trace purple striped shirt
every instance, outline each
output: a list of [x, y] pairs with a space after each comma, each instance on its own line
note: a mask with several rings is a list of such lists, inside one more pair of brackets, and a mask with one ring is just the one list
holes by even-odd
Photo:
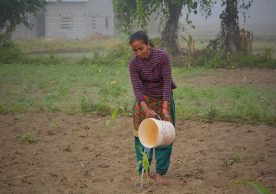
[[136, 56], [129, 62], [129, 70], [132, 84], [135, 96], [137, 101], [139, 102], [143, 101], [143, 96], [146, 95], [152, 97], [163, 97], [163, 100], [169, 101], [171, 93], [171, 90], [176, 88], [176, 86], [172, 79], [171, 70], [171, 65], [168, 54], [164, 51], [155, 48], [151, 48], [151, 52], [149, 58], [145, 59], [142, 59]]

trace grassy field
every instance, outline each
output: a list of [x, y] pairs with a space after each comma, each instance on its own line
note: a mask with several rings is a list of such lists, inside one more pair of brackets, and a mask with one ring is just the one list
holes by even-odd
[[[95, 65], [87, 66], [83, 66], [71, 64], [45, 65], [29, 64], [13, 64], [11, 69], [11, 65], [0, 65], [1, 73], [1, 86], [3, 86], [1, 92], [1, 105], [3, 109], [9, 112], [18, 112], [32, 110], [61, 111], [71, 113], [92, 111], [94, 105], [97, 106], [103, 105], [96, 111], [101, 112], [101, 108], [116, 108], [112, 106], [126, 106], [125, 102], [121, 103], [124, 94], [126, 93], [130, 94], [130, 90], [126, 67], [113, 65], [114, 66], [101, 66]], [[103, 110], [104, 115], [108, 110]]]
[[[274, 170], [275, 156], [276, 99], [276, 69], [270, 66], [250, 66], [219, 68], [209, 68], [205, 66], [193, 66], [187, 69], [181, 58], [177, 64], [173, 63], [173, 77], [178, 87], [174, 92], [176, 105], [177, 125], [177, 139], [174, 144], [174, 152], [169, 173], [166, 177], [169, 184], [163, 185], [152, 183], [142, 190], [137, 188], [132, 178], [135, 166], [132, 132], [133, 122], [130, 116], [134, 99], [128, 72], [128, 61], [133, 56], [125, 38], [105, 38], [98, 40], [71, 41], [47, 39], [34, 39], [17, 41], [18, 45], [25, 53], [20, 61], [0, 64], [0, 118], [2, 138], [0, 163], [2, 164], [0, 182], [0, 193], [139, 193], [143, 192], [164, 193], [252, 193], [254, 188], [233, 185], [233, 181], [259, 181], [273, 192], [275, 188]], [[260, 52], [264, 50], [268, 42], [261, 41]], [[256, 59], [245, 58], [246, 62], [256, 62]], [[220, 60], [215, 58], [211, 61], [215, 64]]]
[[[0, 112], [53, 111], [59, 111], [72, 114], [77, 113], [94, 113], [102, 115], [109, 115], [113, 114], [130, 115], [134, 98], [129, 78], [127, 65], [129, 60], [132, 56], [131, 50], [127, 44], [127, 40], [120, 38], [104, 38], [99, 40], [95, 39], [79, 41], [71, 41], [47, 39], [33, 39], [17, 41], [18, 45], [27, 53], [27, 58], [22, 59], [21, 63], [9, 64], [0, 64]], [[256, 87], [243, 85], [231, 86], [197, 86], [186, 84], [185, 79], [191, 77], [199, 77], [209, 75], [216, 74], [215, 69], [200, 67], [188, 68], [176, 66], [173, 70], [174, 78], [179, 88], [175, 92], [175, 96], [177, 100], [177, 116], [181, 119], [224, 120], [229, 121], [242, 120], [240, 121], [262, 122], [270, 124], [275, 124], [276, 112], [276, 104], [275, 100], [276, 92], [276, 88], [272, 86], [261, 87]]]
[[[0, 65], [0, 83], [1, 87], [0, 98], [0, 112], [52, 111], [59, 111], [71, 114], [78, 113], [93, 113], [101, 115], [109, 115], [113, 114], [130, 115], [134, 97], [130, 83], [127, 65], [118, 65], [114, 64], [106, 65], [95, 65], [61, 64], [55, 65], [21, 64], [4, 65]], [[213, 120], [238, 121], [261, 122], [269, 124], [275, 124], [276, 112], [276, 104], [275, 100], [276, 88], [272, 86], [263, 87], [241, 86], [196, 86], [187, 84], [182, 80], [188, 77], [197, 77], [215, 74], [215, 70], [203, 68], [179, 68], [174, 68], [173, 74], [178, 86], [175, 94], [177, 109], [177, 114], [179, 119]]]

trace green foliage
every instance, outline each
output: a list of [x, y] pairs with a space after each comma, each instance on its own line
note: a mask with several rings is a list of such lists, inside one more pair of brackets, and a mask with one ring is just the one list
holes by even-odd
[[77, 59], [76, 62], [77, 64], [84, 65], [90, 65], [91, 63], [90, 59], [88, 58], [84, 55], [83, 56]]
[[227, 61], [226, 61], [222, 51], [217, 50], [209, 48], [207, 48], [203, 50], [198, 54], [196, 55], [192, 58], [192, 63], [191, 61], [192, 66], [202, 66], [210, 68], [228, 67]]
[[246, 185], [254, 187], [259, 194], [271, 194], [271, 192], [264, 186], [260, 183], [256, 181], [246, 180], [238, 180], [233, 182], [236, 184], [241, 185]]
[[10, 40], [5, 38], [5, 36], [0, 34], [0, 63], [2, 63], [9, 64], [17, 62], [21, 60], [23, 56], [23, 53], [21, 49], [14, 43]]
[[276, 59], [272, 59], [272, 49], [265, 49], [262, 53], [254, 55], [248, 55], [240, 54], [234, 55], [227, 57], [225, 57], [223, 52], [219, 50], [215, 50], [208, 47], [208, 48], [204, 49], [200, 52], [193, 56], [191, 60], [192, 60], [191, 65], [194, 66], [202, 66], [210, 68], [219, 68], [224, 67], [224, 68], [257, 67], [266, 67], [275, 68], [276, 66]]
[[0, 104], [0, 114], [5, 113], [5, 110], [2, 104]]
[[109, 116], [112, 111], [112, 109], [107, 105], [103, 103], [94, 103], [82, 101], [81, 104], [81, 112], [84, 113], [92, 113], [103, 116]]
[[138, 161], [136, 164], [135, 169], [135, 173], [138, 177], [139, 175], [139, 169], [142, 161]]
[[122, 65], [128, 64], [129, 61], [132, 57], [133, 56], [129, 44], [125, 43], [121, 44], [119, 44], [114, 47], [109, 51], [106, 57], [107, 61], [109, 61], [110, 64], [111, 60], [113, 64], [117, 64]]
[[254, 55], [235, 55], [230, 58], [229, 63], [232, 63], [232, 66], [235, 67], [263, 67], [276, 68], [276, 59], [273, 59], [272, 56], [272, 49], [266, 48], [262, 53]]
[[115, 82], [113, 82], [110, 84], [106, 84], [108, 85], [104, 86], [100, 89], [100, 93], [103, 98], [103, 99], [107, 100], [109, 98], [113, 96], [116, 97], [114, 96], [118, 97], [126, 93], [126, 89], [122, 86], [115, 83], [115, 84], [111, 84], [113, 83]]
[[114, 121], [117, 119], [118, 115], [118, 111], [119, 111], [117, 107], [113, 109], [112, 112], [111, 117], [113, 122]]
[[[136, 174], [139, 175], [139, 168], [141, 164], [143, 169], [144, 170], [147, 183], [148, 185], [149, 183], [149, 161], [148, 157], [149, 157], [147, 152], [144, 152], [141, 147], [138, 146], [137, 148], [139, 149], [142, 155], [142, 160], [137, 162], [136, 167]], [[143, 178], [144, 178], [142, 175], [141, 180], [141, 188], [143, 185]]]
[[0, 3], [0, 29], [6, 30], [5, 31], [6, 36], [10, 38], [11, 37], [11, 33], [15, 30], [16, 25], [20, 24], [21, 23], [25, 24], [28, 27], [32, 26], [31, 25], [28, 21], [27, 13], [36, 14], [39, 10], [39, 9], [44, 7], [46, 5], [46, 1], [44, 0], [31, 0], [17, 1], [5, 0], [1, 0]]
[[162, 13], [167, 13], [167, 11], [166, 7], [167, 1], [166, 2], [165, 0], [163, 5], [162, 2], [158, 1], [138, 0], [132, 1], [134, 0], [113, 0], [113, 7], [114, 11], [116, 14], [117, 21], [117, 25], [123, 32], [130, 33], [132, 30], [136, 22], [140, 27], [145, 28], [145, 27], [149, 21], [150, 17], [150, 15], [158, 10], [162, 10]]
[[209, 0], [201, 0], [195, 1], [189, 0], [185, 1], [181, 0], [167, 0], [163, 1], [145, 0], [113, 0], [113, 9], [116, 14], [117, 22], [118, 27], [124, 32], [130, 33], [131, 30], [135, 24], [143, 28], [145, 28], [149, 21], [152, 14], [157, 12], [157, 17], [161, 18], [160, 22], [164, 22], [167, 20], [168, 14], [174, 14], [169, 12], [169, 8], [170, 4], [174, 4], [181, 7], [185, 7], [187, 13], [186, 17], [188, 22], [192, 22], [188, 19], [189, 14], [192, 12], [196, 14], [197, 10], [198, 4], [200, 4], [200, 9], [203, 14], [210, 15], [211, 13], [211, 8], [215, 1]]
[[161, 48], [162, 46], [161, 38], [157, 37], [153, 38], [151, 38], [151, 41], [155, 48]]
[[[243, 16], [245, 21], [246, 17], [246, 13], [250, 8], [252, 4], [253, 0], [221, 0], [221, 7], [224, 7], [224, 9], [220, 15], [221, 25], [221, 31], [218, 36], [216, 40], [216, 44], [218, 45], [214, 46], [222, 50], [225, 54], [230, 55], [244, 53], [250, 51], [247, 46], [253, 43], [251, 37], [246, 36], [241, 36], [240, 32], [241, 32], [240, 28], [239, 27], [239, 16], [240, 12]], [[243, 32], [245, 32], [244, 29]]]
[[61, 64], [66, 62], [66, 59], [64, 57], [52, 54], [48, 55], [42, 56], [44, 55], [36, 56], [26, 56], [21, 59], [22, 63], [29, 64], [33, 64], [50, 65], [54, 65]]
[[[275, 104], [272, 103], [273, 95], [275, 91], [267, 88], [259, 89], [249, 88], [251, 87], [233, 86], [215, 87], [209, 86], [199, 87], [178, 85], [178, 88], [175, 92], [175, 98], [178, 99], [176, 106], [177, 106], [177, 113], [178, 117], [189, 119], [199, 119], [209, 121], [219, 120], [230, 121], [244, 121], [257, 123], [258, 122], [266, 122], [264, 123], [275, 125], [275, 111], [272, 110], [275, 109]], [[269, 97], [265, 100], [261, 100], [263, 95]]]
[[196, 1], [190, 0], [167, 0], [163, 1], [145, 0], [113, 0], [113, 8], [116, 15], [117, 28], [126, 33], [129, 34], [131, 33], [133, 29], [142, 28], [145, 32], [149, 21], [153, 19], [153, 15], [156, 22], [160, 22], [160, 27], [164, 22], [164, 27], [162, 30], [162, 45], [167, 48], [168, 51], [173, 54], [176, 53], [178, 54], [178, 46], [175, 41], [177, 37], [178, 24], [171, 21], [179, 21], [179, 16], [180, 18], [182, 7], [185, 11], [186, 19], [189, 25], [192, 22], [188, 19], [191, 12], [197, 13], [198, 2], [201, 4], [200, 8], [204, 13], [208, 12], [207, 15], [210, 13], [208, 8], [213, 4], [211, 0], [200, 0]]
[[[130, 116], [134, 97], [129, 78], [127, 64], [132, 52], [130, 51], [128, 43], [122, 44], [114, 43], [112, 40], [109, 48], [97, 53], [95, 59], [100, 58], [95, 65], [93, 55], [81, 55], [73, 60], [59, 55], [37, 55], [25, 57], [19, 63], [9, 64], [0, 64], [0, 82], [1, 88], [0, 105], [0, 112], [4, 113], [15, 112], [38, 111], [60, 111], [72, 114], [75, 113], [92, 113], [107, 116], [111, 116], [112, 121], [120, 116]], [[205, 51], [199, 54], [195, 55], [193, 61], [202, 61], [196, 65], [200, 67], [186, 68], [182, 67], [185, 59], [179, 57], [177, 63], [177, 67], [173, 68], [174, 78], [178, 87], [174, 92], [176, 101], [178, 119], [198, 119], [208, 121], [222, 120], [225, 121], [242, 121], [256, 123], [264, 123], [275, 126], [276, 120], [275, 103], [274, 98], [276, 94], [275, 88], [269, 85], [261, 88], [257, 87], [241, 86], [195, 86], [184, 81], [183, 78], [210, 75], [215, 75], [216, 71], [208, 67], [223, 67], [232, 68], [245, 66], [254, 67], [258, 66], [263, 67], [275, 67], [275, 60], [271, 56], [272, 49], [267, 49], [263, 53], [256, 55], [240, 55], [227, 59], [223, 58], [220, 54], [212, 50]], [[75, 64], [80, 59], [84, 60], [83, 65]], [[175, 57], [172, 57], [172, 64], [176, 66]], [[195, 67], [195, 62], [191, 64]]]
[[100, 65], [106, 65], [110, 66], [117, 65], [124, 65], [128, 63], [132, 56], [132, 53], [128, 44], [118, 44], [114, 46], [105, 53], [102, 53], [95, 51], [93, 57], [91, 58], [85, 57], [87, 56], [82, 56], [81, 58], [77, 59], [77, 64], [86, 65], [91, 65], [95, 64]]

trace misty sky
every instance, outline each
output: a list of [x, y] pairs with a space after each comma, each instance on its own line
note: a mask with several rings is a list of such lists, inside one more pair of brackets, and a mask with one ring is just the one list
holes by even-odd
[[[246, 19], [246, 24], [272, 24], [276, 26], [276, 10], [275, 12], [276, 6], [276, 0], [253, 0], [253, 4], [248, 13], [250, 17]], [[219, 19], [219, 15], [221, 12], [221, 4], [219, 0], [217, 4], [214, 8], [213, 15], [208, 18], [205, 21], [204, 16], [200, 16], [200, 14], [194, 15], [191, 17], [193, 21], [194, 24], [218, 24], [220, 23]], [[243, 20], [241, 20], [239, 24], [243, 24]]]

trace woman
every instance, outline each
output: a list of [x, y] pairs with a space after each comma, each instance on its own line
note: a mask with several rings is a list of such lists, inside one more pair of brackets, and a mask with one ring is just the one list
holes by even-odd
[[[168, 54], [164, 51], [153, 47], [146, 33], [142, 31], [137, 31], [130, 36], [130, 44], [134, 52], [135, 56], [129, 63], [129, 69], [132, 85], [136, 99], [133, 108], [134, 127], [135, 147], [137, 162], [142, 160], [142, 154], [139, 148], [143, 148], [143, 147], [138, 137], [138, 129], [141, 122], [146, 118], [153, 118], [157, 114], [164, 120], [171, 121], [175, 127], [175, 108], [172, 90], [176, 88], [176, 86], [172, 79], [171, 72], [171, 66]], [[156, 172], [153, 178], [159, 183], [165, 183], [164, 175], [166, 174], [169, 167], [172, 148], [172, 144], [168, 146], [155, 148]], [[152, 151], [150, 151], [149, 161], [151, 164], [152, 158]], [[140, 174], [143, 168], [140, 165]]]

